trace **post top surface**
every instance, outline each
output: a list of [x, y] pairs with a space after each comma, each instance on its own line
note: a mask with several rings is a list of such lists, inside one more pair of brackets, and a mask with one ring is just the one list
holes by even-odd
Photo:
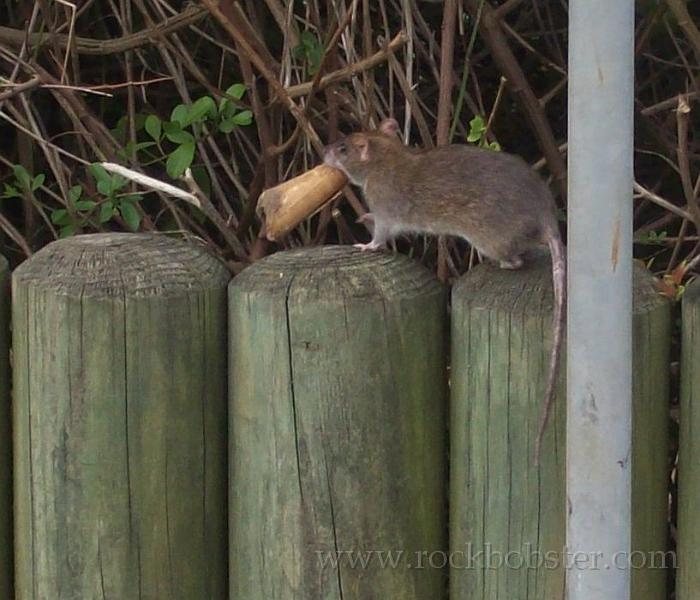
[[700, 301], [700, 276], [689, 283], [684, 293], [684, 301], [691, 302], [695, 303]]
[[230, 277], [226, 268], [203, 247], [161, 234], [113, 233], [81, 235], [55, 241], [47, 245], [19, 266], [13, 273], [13, 285], [30, 286], [72, 296], [90, 296], [105, 297], [120, 296], [135, 297], [180, 295], [194, 289], [201, 290], [225, 286]]
[[287, 293], [294, 281], [294, 293], [320, 299], [349, 298], [375, 298], [412, 297], [443, 292], [444, 288], [428, 270], [409, 257], [387, 251], [362, 251], [349, 246], [329, 245], [320, 247], [302, 248], [275, 253], [257, 262], [246, 269], [231, 282], [231, 289], [246, 292]]
[[[537, 255], [528, 258], [522, 268], [517, 270], [503, 270], [492, 264], [483, 264], [479, 265], [463, 276], [455, 284], [453, 290], [453, 301], [464, 302], [475, 308], [502, 310], [510, 312], [517, 308], [526, 313], [547, 311], [551, 310], [553, 301], [551, 263], [547, 255]], [[668, 301], [657, 290], [654, 284], [652, 274], [639, 262], [635, 261], [633, 271], [633, 313], [645, 313]]]

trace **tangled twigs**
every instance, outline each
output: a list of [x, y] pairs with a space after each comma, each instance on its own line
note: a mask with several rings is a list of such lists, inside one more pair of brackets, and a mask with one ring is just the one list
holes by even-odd
[[[440, 81], [438, 104], [436, 143], [439, 146], [448, 144], [450, 140], [450, 122], [452, 102], [454, 45], [457, 15], [457, 0], [445, 0], [444, 6], [441, 41]], [[443, 239], [438, 244], [438, 252], [437, 271], [438, 277], [442, 282], [447, 280], [447, 250]]]
[[[35, 76], [23, 83], [11, 85], [9, 90], [0, 93], [0, 103], [16, 95], [39, 86], [42, 82], [39, 77]], [[0, 83], [0, 88], [4, 86]]]
[[674, 14], [679, 25], [683, 30], [694, 48], [697, 60], [700, 61], [700, 31], [689, 13], [685, 0], [665, 0]]
[[240, 47], [248, 60], [254, 65], [267, 81], [273, 91], [299, 123], [319, 154], [323, 145], [318, 135], [310, 124], [303, 111], [289, 96], [275, 75], [269, 68], [255, 50], [247, 38], [241, 31], [222, 11], [216, 0], [202, 0], [208, 9]]
[[[304, 221], [273, 243], [260, 239], [262, 223], [254, 211], [260, 193], [317, 165], [322, 141], [334, 140], [340, 132], [373, 125], [386, 114], [401, 120], [405, 143], [430, 148], [447, 140], [493, 147], [492, 141], [547, 170], [564, 190], [566, 139], [566, 69], [560, 49], [566, 46], [567, 3], [560, 0], [447, 0], [432, 3], [421, 0], [202, 0], [125, 0], [106, 2], [57, 1], [0, 5], [0, 139], [0, 196], [19, 200], [1, 202], [0, 241], [19, 258], [59, 235], [127, 227], [122, 210], [133, 209], [128, 228], [177, 232], [200, 237], [229, 264], [240, 268], [278, 246], [355, 242], [365, 233], [354, 217], [366, 213], [361, 200], [347, 185], [332, 206]], [[700, 227], [700, 144], [695, 107], [699, 97], [697, 61], [700, 45], [698, 2], [666, 0], [639, 4], [636, 38], [636, 84], [635, 245], [637, 257], [648, 259], [659, 273], [682, 264], [700, 265], [694, 222]], [[130, 182], [113, 195], [88, 166], [106, 159], [176, 185], [188, 165], [206, 216], [167, 193], [145, 194]], [[449, 253], [432, 241], [408, 237], [397, 242], [400, 251], [410, 251], [432, 269], [450, 277], [471, 268], [469, 249], [462, 240], [448, 240]], [[72, 85], [61, 85], [62, 71], [67, 63]]]
[[[151, 44], [154, 34], [162, 36], [166, 35], [195, 23], [207, 14], [206, 9], [193, 3], [180, 13], [171, 17], [149, 29], [117, 38], [101, 40], [83, 37], [73, 37], [74, 50], [79, 54], [92, 55], [107, 55], [120, 53]], [[53, 33], [34, 33], [27, 36], [23, 30], [0, 26], [0, 43], [19, 48], [27, 39], [30, 46], [35, 47], [50, 43], [66, 48], [69, 42], [69, 35]]]
[[[557, 143], [540, 102], [534, 93], [510, 48], [493, 9], [488, 1], [484, 3], [480, 24], [482, 36], [499, 68], [508, 81], [510, 90], [517, 99], [532, 128], [534, 134], [562, 195], [566, 195], [566, 165], [558, 149]], [[471, 13], [476, 17], [479, 9], [479, 0], [468, 0], [467, 5]]]
[[691, 178], [690, 165], [688, 154], [688, 131], [690, 110], [690, 106], [681, 95], [678, 100], [678, 105], [676, 113], [677, 117], [677, 135], [678, 139], [677, 154], [681, 181], [687, 205], [692, 216], [697, 231], [700, 232], [700, 208], [697, 201], [696, 194]]

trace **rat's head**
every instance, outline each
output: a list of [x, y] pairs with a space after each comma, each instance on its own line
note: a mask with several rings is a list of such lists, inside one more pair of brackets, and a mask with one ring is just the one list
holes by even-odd
[[390, 118], [382, 121], [377, 131], [365, 133], [356, 133], [346, 136], [324, 148], [324, 164], [342, 170], [352, 183], [359, 186], [363, 186], [369, 172], [377, 164], [404, 147], [396, 136], [399, 126], [395, 119]]

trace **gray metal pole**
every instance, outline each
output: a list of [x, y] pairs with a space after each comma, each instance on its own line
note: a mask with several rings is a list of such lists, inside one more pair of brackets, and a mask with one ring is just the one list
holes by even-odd
[[630, 571], [627, 561], [630, 550], [631, 351], [632, 299], [633, 83], [634, 0], [570, 0], [569, 7], [569, 231], [568, 242], [569, 290], [567, 347], [568, 399], [567, 446], [567, 495], [569, 500], [567, 531], [567, 600], [630, 600]]

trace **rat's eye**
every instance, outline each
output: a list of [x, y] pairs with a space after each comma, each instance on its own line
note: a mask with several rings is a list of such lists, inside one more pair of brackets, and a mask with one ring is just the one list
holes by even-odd
[[337, 143], [336, 148], [337, 152], [344, 154], [347, 152], [347, 147], [345, 141], [341, 141]]

